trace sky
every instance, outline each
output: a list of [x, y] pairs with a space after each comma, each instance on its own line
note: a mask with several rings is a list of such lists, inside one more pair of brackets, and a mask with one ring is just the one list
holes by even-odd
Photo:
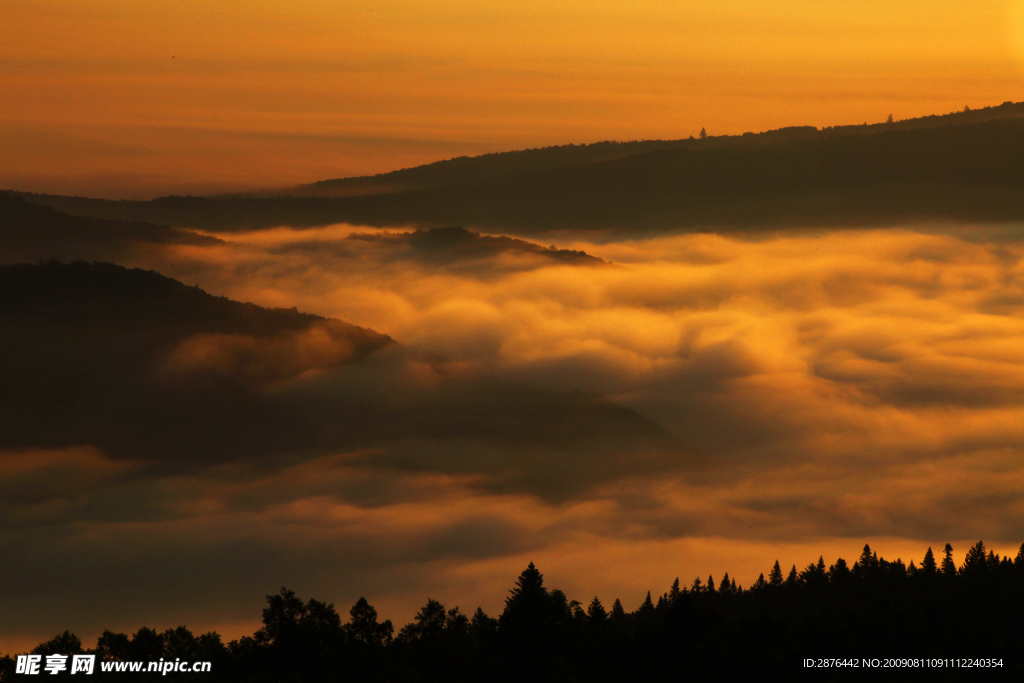
[[[229, 640], [255, 631], [265, 596], [287, 586], [303, 597], [333, 602], [343, 616], [360, 595], [401, 626], [431, 597], [451, 606], [500, 613], [507, 590], [529, 561], [571, 598], [637, 608], [646, 594], [726, 571], [745, 587], [772, 568], [858, 558], [865, 541], [887, 559], [915, 560], [951, 541], [958, 561], [979, 536], [997, 553], [1015, 555], [1023, 539], [1024, 245], [1020, 225], [917, 225], [727, 234], [557, 234], [558, 248], [587, 252], [601, 261], [507, 240], [426, 246], [410, 227], [331, 226], [184, 237], [168, 228], [151, 242], [118, 238], [46, 245], [62, 258], [100, 259], [157, 271], [220, 297], [337, 318], [257, 325], [259, 314], [210, 322], [202, 309], [167, 312], [164, 301], [111, 313], [109, 326], [31, 313], [5, 341], [0, 368], [32, 390], [0, 396], [4, 441], [0, 454], [0, 547], [20, 561], [5, 564], [0, 609], [0, 652], [17, 652], [69, 628], [91, 645], [103, 629], [216, 629]], [[400, 168], [459, 155], [568, 143], [733, 134], [796, 125], [824, 126], [900, 119], [1024, 100], [1024, 2], [875, 1], [675, 2], [199, 1], [7, 0], [0, 5], [0, 188], [118, 198], [270, 188]], [[17, 251], [46, 233], [45, 226], [0, 242], [0, 263], [37, 260]]]
[[698, 133], [737, 134], [794, 125], [825, 126], [899, 119], [1020, 100], [1024, 58], [1024, 3], [1008, 0], [987, 2], [847, 0], [825, 3], [806, 0], [695, 2], [582, 2], [574, 0], [517, 3], [409, 0], [343, 3], [328, 0], [137, 3], [124, 0], [9, 0], [0, 9], [6, 36], [0, 48], [0, 85], [6, 106], [0, 107], [0, 188], [121, 198], [279, 187], [329, 178], [378, 173], [460, 155], [600, 140], [675, 139]]

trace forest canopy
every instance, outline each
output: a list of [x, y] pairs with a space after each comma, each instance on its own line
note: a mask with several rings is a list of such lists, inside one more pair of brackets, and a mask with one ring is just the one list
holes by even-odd
[[[397, 630], [390, 620], [382, 620], [366, 598], [360, 598], [343, 618], [333, 604], [302, 598], [287, 588], [267, 596], [259, 631], [226, 644], [215, 631], [196, 635], [183, 626], [161, 632], [144, 626], [131, 635], [104, 631], [93, 648], [85, 649], [79, 637], [66, 631], [35, 647], [33, 655], [93, 653], [101, 661], [147, 661], [180, 659], [211, 662], [210, 673], [181, 675], [186, 680], [263, 681], [401, 681], [628, 680], [673, 676], [683, 667], [688, 674], [714, 676], [729, 672], [792, 676], [810, 658], [833, 658], [867, 667], [874, 658], [901, 658], [902, 667], [881, 672], [883, 680], [921, 676], [932, 668], [952, 668], [951, 658], [975, 662], [976, 671], [1024, 672], [1015, 624], [1024, 602], [1024, 543], [1015, 557], [1001, 557], [978, 540], [957, 568], [948, 542], [937, 556], [929, 546], [920, 564], [880, 558], [867, 544], [852, 565], [842, 558], [827, 567], [823, 558], [785, 572], [778, 561], [750, 587], [739, 586], [727, 572], [681, 584], [678, 578], [655, 599], [649, 591], [641, 604], [628, 611], [617, 597], [608, 605], [598, 596], [580, 602], [545, 584], [543, 573], [531, 562], [508, 592], [502, 614], [492, 618], [480, 608], [471, 613], [430, 598], [409, 623]], [[14, 680], [14, 657], [0, 659], [0, 681]]]

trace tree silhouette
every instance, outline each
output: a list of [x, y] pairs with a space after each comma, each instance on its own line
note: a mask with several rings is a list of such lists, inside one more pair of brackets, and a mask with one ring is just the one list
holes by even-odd
[[440, 638], [445, 631], [447, 616], [444, 605], [436, 600], [428, 598], [427, 604], [419, 611], [412, 622], [401, 629], [397, 638], [407, 641], [418, 640], [431, 640]]
[[979, 540], [978, 543], [971, 547], [967, 553], [964, 562], [959, 571], [960, 574], [977, 579], [983, 578], [989, 568], [986, 555], [986, 550], [983, 541]]
[[517, 579], [515, 587], [509, 591], [510, 595], [506, 599], [506, 607], [503, 616], [527, 608], [531, 608], [547, 602], [548, 593], [543, 584], [543, 577], [532, 561]]
[[788, 586], [795, 586], [798, 582], [798, 575], [795, 564], [791, 568], [791, 569], [787, 576], [785, 583]]
[[852, 573], [845, 559], [839, 557], [835, 563], [829, 567], [828, 574], [828, 579], [830, 583], [841, 585], [850, 579]]
[[497, 634], [498, 620], [488, 616], [479, 606], [471, 619], [469, 629], [474, 638], [482, 642], [489, 642]]
[[652, 600], [650, 591], [648, 591], [644, 600], [638, 609], [637, 614], [642, 617], [648, 617], [655, 612], [655, 607]]
[[672, 585], [668, 594], [669, 601], [673, 603], [677, 601], [681, 593], [680, 589], [680, 585], [678, 577], [676, 577]]
[[158, 632], [154, 629], [146, 627], [141, 627], [133, 636], [130, 643], [130, 648], [131, 658], [137, 660], [156, 660], [163, 656], [164, 647], [162, 638]]
[[941, 572], [945, 577], [950, 578], [956, 575], [956, 567], [952, 557], [953, 549], [950, 543], [946, 543], [944, 550], [944, 557], [941, 564]]
[[774, 586], [779, 586], [783, 585], [783, 577], [779, 561], [777, 559], [769, 576], [769, 585]]
[[602, 623], [609, 617], [599, 598], [595, 596], [587, 608], [587, 615], [591, 622], [596, 623]]
[[801, 583], [812, 586], [820, 586], [827, 582], [827, 578], [825, 564], [822, 556], [820, 556], [818, 562], [810, 564], [801, 572], [798, 578]]
[[937, 566], [931, 546], [929, 547], [926, 552], [922, 561], [921, 570], [927, 576], [934, 576], [937, 572]]
[[50, 640], [42, 643], [32, 650], [32, 654], [39, 654], [43, 655], [58, 654], [70, 655], [84, 652], [81, 641], [78, 636], [68, 630], [66, 630]]
[[351, 640], [369, 647], [383, 647], [391, 642], [394, 629], [391, 620], [386, 620], [379, 624], [377, 620], [378, 616], [376, 611], [367, 601], [364, 597], [360, 597], [350, 610], [350, 623], [344, 626], [344, 630]]
[[[218, 662], [206, 682], [315, 683], [354, 680], [402, 682], [447, 681], [470, 683], [485, 677], [494, 681], [660, 680], [678, 677], [680, 661], [697, 680], [754, 673], [763, 680], [789, 680], [804, 647], [844, 643], [859, 653], [891, 648], [914, 658], [959, 648], [967, 657], [1005, 656], [1020, 647], [1016, 616], [1024, 609], [1024, 547], [1015, 560], [995, 554], [980, 541], [970, 548], [959, 571], [947, 572], [953, 550], [947, 543], [942, 582], [922, 580], [938, 572], [933, 552], [926, 552], [922, 567], [880, 557], [866, 545], [853, 571], [841, 557], [826, 570], [822, 554], [798, 575], [795, 564], [784, 582], [778, 560], [771, 573], [786, 590], [764, 590], [770, 584], [761, 573], [751, 590], [742, 591], [725, 571], [716, 590], [713, 576], [695, 580], [693, 592], [678, 590], [678, 582], [653, 605], [650, 591], [636, 611], [627, 614], [617, 598], [609, 614], [596, 594], [586, 608], [556, 588], [545, 588], [542, 575], [532, 564], [518, 577], [499, 621], [477, 609], [471, 619], [431, 598], [393, 640], [391, 623], [378, 624], [377, 613], [363, 597], [350, 610], [351, 621], [342, 627], [332, 605], [312, 599], [306, 602], [287, 589], [267, 597], [263, 624], [253, 637], [244, 637], [224, 647], [214, 632], [197, 637], [183, 626], [161, 632], [143, 627], [132, 636], [105, 631], [91, 651], [100, 657], [125, 661], [192, 660]], [[73, 654], [83, 651], [79, 638], [67, 631], [33, 650], [40, 654]], [[14, 659], [0, 656], [0, 681], [14, 680]], [[1024, 661], [1003, 660], [1002, 672], [1024, 676]]]
[[114, 633], [106, 629], [99, 638], [97, 642], [96, 653], [99, 658], [123, 661], [131, 659], [131, 648], [129, 636], [124, 633]]

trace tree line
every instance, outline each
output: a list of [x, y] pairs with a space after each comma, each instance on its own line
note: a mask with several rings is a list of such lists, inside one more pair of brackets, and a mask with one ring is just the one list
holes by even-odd
[[[583, 603], [545, 585], [543, 575], [533, 563], [522, 571], [496, 618], [478, 607], [472, 615], [429, 598], [410, 623], [397, 630], [363, 597], [352, 606], [345, 622], [332, 603], [303, 599], [287, 588], [268, 596], [262, 615], [263, 626], [253, 634], [225, 644], [216, 632], [195, 635], [184, 626], [162, 632], [142, 627], [133, 635], [104, 631], [93, 648], [86, 650], [78, 637], [67, 631], [35, 647], [33, 654], [95, 654], [97, 659], [127, 661], [211, 661], [211, 673], [170, 674], [177, 679], [212, 681], [509, 681], [527, 679], [546, 681], [623, 680], [690, 675], [718, 678], [726, 672], [793, 677], [807, 658], [932, 658], [933, 668], [872, 671], [873, 679], [890, 680], [935, 676], [934, 665], [953, 670], [949, 659], [999, 659], [1001, 673], [1024, 673], [1024, 655], [1019, 624], [1024, 606], [1024, 543], [1015, 557], [1001, 557], [978, 541], [957, 568], [949, 543], [938, 558], [929, 547], [920, 563], [881, 559], [868, 545], [852, 565], [841, 558], [827, 567], [822, 556], [799, 571], [795, 564], [785, 573], [779, 562], [746, 589], [728, 575], [698, 577], [686, 586], [676, 579], [668, 590], [654, 598], [650, 592], [639, 606], [629, 612], [618, 598], [609, 606], [597, 596]], [[819, 673], [818, 680], [843, 680], [865, 674], [851, 669], [833, 669]], [[16, 680], [14, 655], [0, 658], [0, 681]], [[955, 669], [957, 681], [992, 675], [988, 669]], [[154, 674], [117, 674], [119, 680], [142, 680]]]

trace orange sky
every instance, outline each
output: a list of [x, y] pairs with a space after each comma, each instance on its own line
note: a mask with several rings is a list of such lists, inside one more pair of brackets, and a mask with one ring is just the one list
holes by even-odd
[[379, 172], [457, 155], [563, 143], [619, 139], [686, 137], [705, 126], [711, 134], [739, 133], [796, 124], [826, 125], [902, 118], [1020, 100], [1024, 62], [1024, 3], [1002, 0], [978, 4], [940, 0], [811, 2], [806, 0], [691, 2], [545, 0], [515, 3], [410, 0], [340, 3], [330, 0], [137, 3], [120, 0], [7, 0], [0, 8], [6, 38], [0, 45], [0, 150], [0, 187], [121, 197], [285, 185], [333, 177]]

